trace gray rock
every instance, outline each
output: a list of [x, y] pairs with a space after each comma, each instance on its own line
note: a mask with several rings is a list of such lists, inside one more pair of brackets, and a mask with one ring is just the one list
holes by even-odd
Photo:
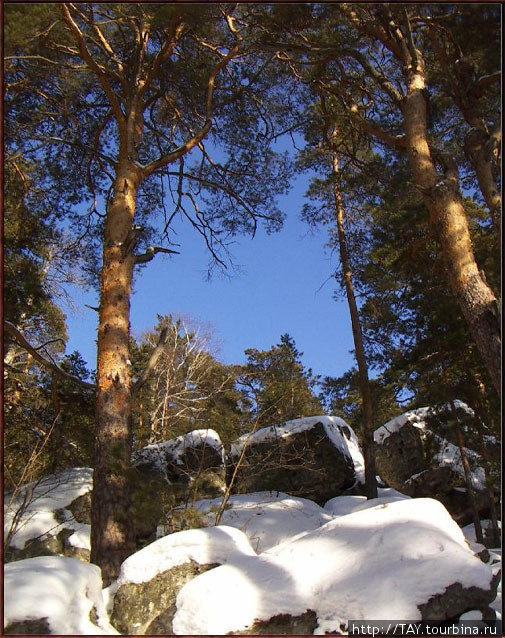
[[55, 536], [49, 536], [42, 538], [28, 541], [22, 549], [11, 546], [5, 549], [4, 559], [6, 563], [8, 563], [39, 556], [48, 556], [63, 555], [63, 544], [62, 539]]
[[[210, 430], [197, 430], [172, 440], [147, 446], [136, 452], [133, 459], [135, 476], [133, 482], [135, 489], [141, 496], [136, 499], [134, 493], [134, 518], [147, 520], [145, 527], [138, 536], [150, 538], [162, 516], [174, 507], [191, 503], [202, 498], [211, 498], [222, 495], [226, 488], [226, 472], [223, 449], [217, 434]], [[148, 499], [157, 501], [160, 505], [148, 516], [136, 516], [138, 510], [146, 509], [146, 494]]]
[[73, 515], [76, 521], [80, 523], [87, 524], [91, 524], [91, 491], [90, 491], [74, 500], [67, 508]]
[[50, 635], [51, 633], [47, 618], [40, 618], [42, 619], [20, 621], [9, 624], [4, 630], [4, 635]]
[[126, 583], [120, 586], [114, 597], [113, 610], [111, 616], [111, 622], [116, 629], [122, 633], [129, 635], [163, 635], [172, 634], [172, 621], [176, 611], [175, 602], [178, 593], [185, 584], [196, 576], [217, 566], [217, 564], [201, 565], [192, 561], [160, 573], [149, 581], [144, 583]]
[[[468, 494], [466, 488], [457, 488], [436, 496], [444, 505], [456, 522], [461, 526], [465, 526], [473, 522], [473, 516]], [[476, 503], [477, 509], [481, 518], [485, 518], [488, 514], [490, 506], [489, 498], [486, 493], [478, 491], [474, 491], [474, 496]]]
[[475, 610], [481, 610], [486, 617], [489, 613], [489, 605], [495, 599], [500, 576], [499, 572], [493, 579], [490, 590], [483, 590], [475, 586], [469, 587], [463, 587], [461, 583], [455, 583], [447, 588], [443, 593], [433, 596], [425, 603], [417, 607], [421, 613], [422, 620], [429, 621], [442, 621], [457, 618], [466, 611]]
[[73, 530], [63, 529], [56, 537], [61, 541], [62, 545], [62, 551], [58, 554], [71, 558], [75, 558], [84, 562], [90, 562], [90, 550], [85, 548], [80, 547], [76, 547], [69, 542], [69, 538], [74, 532]]
[[[233, 491], [240, 493], [264, 491], [281, 491], [292, 495], [309, 499], [319, 504], [323, 504], [331, 498], [339, 495], [356, 483], [353, 460], [334, 445], [321, 422], [308, 429], [275, 438], [261, 439], [257, 442], [252, 439], [246, 450], [242, 461], [237, 471]], [[237, 462], [238, 454], [233, 460]]]
[[27, 542], [24, 548], [20, 549], [11, 546], [5, 549], [5, 562], [8, 563], [30, 558], [41, 556], [61, 556], [79, 559], [83, 562], [89, 562], [90, 558], [90, 551], [83, 548], [75, 547], [68, 542], [69, 537], [74, 533], [74, 529], [64, 529], [54, 536], [50, 535], [44, 538], [31, 540]]
[[171, 440], [146, 446], [135, 453], [133, 460], [135, 467], [141, 472], [158, 474], [164, 478], [170, 483], [186, 483], [191, 481], [203, 471], [210, 470], [222, 475], [224, 480], [224, 461], [223, 448], [218, 436], [213, 430], [196, 430]]
[[256, 620], [250, 628], [237, 632], [230, 632], [231, 635], [312, 635], [318, 624], [316, 612], [308, 609], [305, 613], [298, 616], [292, 616], [288, 614], [280, 614], [273, 617], [268, 620]]

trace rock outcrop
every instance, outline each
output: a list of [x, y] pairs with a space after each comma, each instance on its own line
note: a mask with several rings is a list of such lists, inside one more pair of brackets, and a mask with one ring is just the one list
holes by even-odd
[[[441, 500], [458, 522], [464, 524], [471, 519], [466, 492], [466, 481], [454, 427], [456, 418], [460, 424], [462, 431], [468, 428], [469, 419], [474, 419], [473, 411], [460, 401], [454, 401], [454, 408], [449, 404], [412, 410], [390, 421], [375, 431], [374, 435], [377, 470], [383, 480], [394, 489], [413, 497], [433, 497]], [[485, 494], [485, 473], [481, 463], [481, 457], [475, 451], [465, 448], [471, 466], [472, 482], [478, 506], [484, 514], [490, 503]]]
[[357, 481], [362, 479], [363, 461], [354, 432], [343, 420], [337, 417], [320, 416], [297, 419], [280, 425], [260, 429], [253, 433], [243, 435], [231, 447], [230, 463], [231, 467], [230, 477], [238, 464], [233, 491], [240, 493], [279, 490], [294, 496], [310, 499], [320, 504], [352, 487]]
[[6, 497], [5, 520], [5, 534], [8, 539], [5, 555], [6, 562], [17, 561], [40, 556], [64, 556], [78, 559], [85, 562], [89, 561], [90, 508], [93, 470], [89, 468], [72, 468], [58, 474], [45, 477], [36, 483], [24, 486], [15, 497], [10, 496]]
[[[134, 454], [134, 464], [138, 471], [161, 475], [168, 483], [187, 484], [192, 483], [200, 479], [201, 487], [211, 492], [204, 496], [216, 496], [216, 491], [221, 492], [225, 477], [225, 459], [223, 446], [218, 434], [213, 430], [209, 429], [193, 431], [171, 440], [146, 446]], [[204, 475], [210, 478], [206, 481], [201, 479]], [[220, 483], [216, 484], [218, 478], [222, 479]]]

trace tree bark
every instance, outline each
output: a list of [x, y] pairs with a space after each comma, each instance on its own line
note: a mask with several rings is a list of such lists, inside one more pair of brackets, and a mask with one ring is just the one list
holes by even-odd
[[129, 358], [129, 327], [131, 286], [134, 261], [133, 251], [128, 249], [128, 241], [133, 222], [136, 195], [141, 176], [133, 164], [123, 159], [119, 163], [115, 180], [113, 197], [108, 211], [104, 233], [103, 265], [101, 280], [98, 338], [96, 423], [94, 485], [92, 500], [91, 562], [101, 566], [104, 587], [118, 576], [121, 563], [136, 549], [132, 523], [130, 519], [130, 492], [128, 481], [131, 452], [131, 435], [132, 385]]
[[352, 330], [358, 368], [359, 387], [363, 409], [363, 442], [365, 466], [365, 486], [367, 499], [377, 498], [377, 490], [375, 457], [373, 449], [373, 412], [367, 364], [360, 321], [354, 290], [352, 272], [347, 245], [344, 222], [345, 214], [339, 183], [339, 164], [337, 152], [332, 152], [333, 190], [334, 194], [339, 247], [348, 304], [351, 318]]
[[480, 127], [478, 128], [474, 127], [466, 134], [464, 147], [466, 154], [474, 168], [478, 183], [486, 204], [491, 214], [494, 229], [496, 233], [498, 244], [500, 244], [501, 234], [501, 195], [495, 180], [491, 161], [489, 154], [488, 147], [489, 135]]
[[436, 233], [443, 253], [451, 289], [458, 301], [473, 338], [498, 393], [501, 388], [500, 378], [501, 346], [500, 324], [496, 297], [481, 274], [475, 261], [467, 218], [458, 187], [457, 169], [450, 158], [441, 158], [445, 166], [445, 175], [439, 175], [428, 141], [427, 126], [427, 107], [425, 95], [426, 83], [422, 58], [417, 51], [417, 61], [410, 61], [406, 71], [407, 93], [402, 106], [408, 157], [415, 184], [421, 192], [430, 216], [430, 222]]

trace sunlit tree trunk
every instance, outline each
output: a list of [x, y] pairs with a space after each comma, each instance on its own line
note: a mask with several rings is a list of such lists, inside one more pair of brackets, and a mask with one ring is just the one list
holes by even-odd
[[437, 158], [444, 166], [444, 175], [439, 174], [428, 142], [427, 125], [426, 81], [423, 61], [418, 51], [415, 60], [411, 60], [406, 71], [407, 81], [407, 94], [402, 106], [408, 158], [414, 182], [421, 192], [430, 216], [430, 222], [440, 243], [451, 288], [456, 297], [474, 340], [498, 393], [500, 388], [501, 336], [496, 297], [481, 274], [474, 256], [467, 218], [458, 187], [457, 167], [450, 157]]
[[91, 562], [101, 565], [104, 584], [109, 584], [118, 574], [121, 563], [135, 550], [134, 534], [129, 512], [130, 496], [127, 471], [130, 464], [131, 450], [130, 418], [132, 406], [131, 389], [132, 385], [129, 358], [129, 327], [131, 289], [134, 254], [127, 248], [134, 217], [136, 196], [139, 180], [138, 172], [132, 164], [123, 159], [119, 163], [114, 186], [114, 192], [105, 224], [98, 335], [96, 431], [94, 482], [92, 505]]

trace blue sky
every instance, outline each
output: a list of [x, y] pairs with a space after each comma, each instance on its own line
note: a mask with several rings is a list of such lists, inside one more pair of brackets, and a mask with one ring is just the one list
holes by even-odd
[[[350, 351], [353, 347], [349, 315], [345, 300], [334, 301], [335, 280], [329, 278], [337, 263], [337, 255], [326, 248], [326, 229], [312, 232], [299, 218], [308, 179], [301, 175], [292, 186], [289, 194], [279, 200], [287, 216], [283, 231], [272, 235], [260, 231], [255, 238], [237, 237], [232, 252], [236, 269], [227, 276], [215, 273], [209, 282], [206, 276], [209, 256], [201, 239], [188, 227], [179, 228], [180, 255], [158, 257], [137, 273], [131, 311], [132, 334], [137, 336], [155, 325], [157, 314], [186, 315], [209, 326], [219, 350], [218, 358], [225, 363], [241, 363], [245, 361], [244, 350], [250, 348], [266, 349], [279, 342], [281, 334], [288, 333], [293, 337], [299, 350], [303, 352], [303, 363], [317, 374], [339, 376], [354, 364]], [[96, 295], [75, 289], [71, 291], [75, 309], [66, 308], [69, 336], [67, 351], [79, 350], [91, 369], [96, 368], [96, 338], [97, 314], [83, 304], [97, 305]]]

